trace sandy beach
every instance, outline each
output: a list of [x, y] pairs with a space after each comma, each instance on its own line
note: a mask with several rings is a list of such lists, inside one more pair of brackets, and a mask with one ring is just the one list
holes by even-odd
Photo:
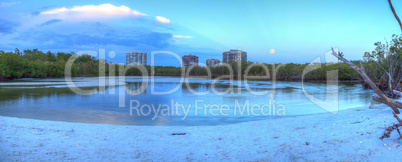
[[[281, 161], [364, 161], [401, 161], [402, 142], [396, 140], [398, 137], [397, 132], [393, 132], [391, 138], [382, 140], [378, 139], [384, 132], [384, 128], [397, 121], [392, 117], [390, 109], [374, 110], [363, 107], [341, 111], [336, 116], [329, 113], [255, 121], [229, 125], [183, 127], [185, 126], [129, 126], [94, 124], [74, 123], [25, 119], [9, 117], [0, 117], [0, 161], [51, 161], [58, 160], [91, 161], [105, 160], [122, 161], [142, 160], [171, 161], [189, 161], [193, 160], [212, 161], [264, 161], [268, 160]], [[184, 135], [172, 135], [172, 133], [187, 133]]]

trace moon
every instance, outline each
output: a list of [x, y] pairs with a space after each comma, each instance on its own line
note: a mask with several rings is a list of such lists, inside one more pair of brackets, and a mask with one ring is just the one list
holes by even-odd
[[275, 50], [274, 49], [270, 49], [270, 53], [273, 54], [275, 53]]

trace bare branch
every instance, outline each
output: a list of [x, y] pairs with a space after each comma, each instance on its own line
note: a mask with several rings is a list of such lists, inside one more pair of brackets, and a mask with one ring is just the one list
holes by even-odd
[[395, 17], [398, 22], [402, 32], [402, 25], [401, 21], [397, 15], [393, 6], [391, 0], [388, 0], [388, 2], [390, 6], [391, 10], [393, 13]]
[[401, 81], [402, 81], [402, 76], [398, 82], [397, 87], [396, 85], [396, 90], [398, 88]]
[[[372, 96], [372, 100], [377, 101], [383, 103], [385, 102], [381, 97], [376, 94], [373, 94]], [[391, 102], [393, 104], [397, 107], [401, 109], [402, 109], [402, 103], [396, 100], [390, 99], [389, 99]]]
[[399, 132], [400, 137], [397, 139], [402, 139], [402, 135], [400, 134], [399, 127], [402, 127], [402, 125], [400, 122], [399, 124], [395, 124], [387, 128], [384, 133], [383, 136], [382, 135], [379, 139], [383, 140], [385, 138], [389, 138], [392, 132], [392, 131], [397, 130], [398, 134]]
[[402, 92], [401, 91], [393, 90], [393, 93], [398, 96], [401, 97], [402, 97]]
[[397, 119], [400, 124], [402, 124], [402, 120], [394, 113], [393, 114], [396, 119]]
[[375, 84], [375, 83], [371, 81], [371, 80], [363, 70], [352, 63], [343, 57], [343, 53], [340, 52], [336, 53], [332, 47], [332, 55], [333, 55], [353, 69], [360, 74], [360, 75], [364, 80], [377, 94], [385, 104], [391, 107], [396, 114], [400, 114], [400, 112], [395, 104], [392, 103], [385, 95]]

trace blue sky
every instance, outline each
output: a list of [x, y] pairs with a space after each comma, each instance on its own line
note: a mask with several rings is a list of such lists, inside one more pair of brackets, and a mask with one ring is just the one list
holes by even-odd
[[[390, 38], [392, 34], [401, 34], [400, 29], [389, 8], [387, 0], [329, 0], [325, 1], [311, 0], [300, 1], [292, 0], [256, 0], [252, 1], [242, 0], [199, 1], [178, 0], [102, 1], [52, 1], [48, 1], [0, 1], [0, 50], [13, 51], [16, 47], [21, 50], [37, 48], [44, 51], [52, 51], [75, 52], [84, 51], [92, 54], [100, 48], [116, 52], [116, 57], [106, 60], [117, 63], [125, 63], [125, 52], [136, 51], [146, 52], [157, 51], [172, 51], [182, 56], [186, 54], [198, 55], [203, 64], [206, 59], [213, 58], [222, 59], [222, 52], [232, 49], [240, 48], [248, 53], [248, 60], [253, 62], [276, 63], [304, 63], [309, 62], [319, 56], [323, 56], [331, 47], [339, 47], [346, 57], [353, 60], [360, 59], [365, 51], [373, 51], [375, 42]], [[156, 65], [168, 65], [179, 66], [178, 62], [172, 57], [157, 55], [156, 60]], [[394, 0], [394, 6], [398, 14], [402, 16], [402, 1]], [[275, 54], [270, 54], [269, 49], [275, 49]]]

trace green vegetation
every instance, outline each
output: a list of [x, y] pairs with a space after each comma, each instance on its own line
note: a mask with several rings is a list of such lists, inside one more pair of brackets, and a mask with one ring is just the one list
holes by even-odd
[[[34, 78], [53, 77], [60, 77], [64, 75], [64, 71], [65, 65], [67, 61], [74, 53], [66, 53], [58, 52], [57, 54], [49, 52], [45, 53], [36, 49], [32, 50], [25, 50], [21, 52], [16, 48], [15, 53], [9, 52], [0, 51], [0, 78], [12, 79], [15, 78], [23, 78], [30, 77]], [[98, 60], [88, 55], [80, 55], [77, 59], [72, 69], [74, 75], [96, 75], [98, 70]]]
[[366, 52], [363, 57], [365, 61], [371, 63], [369, 67], [365, 67], [367, 73], [371, 75], [370, 77], [373, 81], [378, 82], [387, 82], [390, 80], [394, 82], [400, 81], [402, 77], [402, 35], [398, 35], [400, 36], [394, 34], [390, 42], [385, 42], [385, 44], [379, 42], [373, 43], [376, 47], [374, 51], [370, 52]]
[[[8, 79], [32, 77], [32, 78], [55, 77], [60, 77], [64, 76], [64, 69], [68, 60], [75, 53], [65, 53], [61, 52], [55, 53], [38, 51], [37, 49], [20, 52], [17, 48], [14, 52], [8, 52], [0, 51], [0, 79]], [[301, 80], [303, 72], [309, 64], [295, 64], [293, 63], [281, 65], [266, 64], [249, 62], [231, 62], [228, 64], [209, 68], [203, 67], [193, 67], [184, 69], [191, 76], [207, 76], [209, 69], [213, 78], [228, 75], [232, 72], [236, 80], [239, 73], [243, 79], [247, 71], [247, 76], [258, 76], [260, 77], [267, 76], [265, 68], [268, 69], [270, 78], [274, 77], [275, 68], [276, 70], [275, 76], [277, 80], [285, 80], [294, 81]], [[400, 83], [402, 75], [402, 36], [393, 35], [391, 43], [382, 44], [379, 42], [375, 43], [376, 47], [375, 52], [365, 52], [363, 64], [368, 75], [375, 82], [388, 82], [390, 78], [387, 74], [392, 74], [392, 83]], [[105, 60], [99, 60], [92, 56], [85, 54], [77, 56], [72, 66], [72, 76], [98, 76], [99, 74], [108, 75], [113, 75], [120, 74], [118, 69], [124, 69], [125, 65], [119, 65], [108, 62]], [[304, 77], [305, 80], [316, 81], [321, 81], [326, 80], [328, 71], [338, 70], [339, 80], [347, 81], [348, 80], [360, 80], [360, 76], [352, 69], [343, 63], [331, 63], [327, 64], [321, 64], [320, 67], [307, 73]], [[145, 66], [149, 76], [152, 74], [160, 76], [178, 76], [182, 75], [182, 68], [170, 66], [155, 66], [151, 74], [152, 66]], [[139, 68], [126, 68], [126, 75], [140, 76], [142, 74]], [[360, 66], [360, 62], [354, 61], [356, 65]], [[101, 68], [102, 73], [98, 73]]]
[[[55, 53], [38, 51], [37, 49], [20, 52], [17, 48], [15, 52], [8, 52], [0, 51], [0, 78], [6, 79], [23, 78], [29, 78], [60, 77], [64, 76], [64, 68], [69, 58], [75, 54], [73, 53], [65, 53], [61, 52]], [[72, 66], [72, 76], [79, 76], [83, 75], [90, 76], [95, 76], [99, 75], [99, 64], [104, 65], [104, 74], [111, 75], [110, 71], [114, 69], [114, 74], [119, 74], [119, 69], [125, 68], [124, 66], [106, 62], [106, 60], [99, 60], [92, 56], [84, 54], [77, 57]], [[252, 66], [248, 71], [248, 76], [265, 76], [266, 72], [264, 66], [268, 68], [269, 74], [272, 78], [273, 71], [272, 69], [274, 65], [248, 62], [232, 62], [225, 66], [218, 66], [210, 68], [212, 77], [216, 77], [230, 74], [230, 66], [235, 77], [237, 76], [240, 70], [242, 75], [244, 75], [248, 67]], [[306, 75], [306, 79], [311, 80], [325, 80], [327, 71], [335, 70], [339, 70], [340, 78], [342, 80], [354, 80], [358, 79], [358, 75], [352, 70], [342, 63], [328, 65], [324, 64], [321, 68], [314, 70]], [[295, 64], [291, 63], [280, 67], [276, 74], [277, 80], [300, 80], [303, 71], [308, 64]], [[183, 68], [170, 66], [155, 66], [154, 69], [155, 75], [159, 75], [180, 76]], [[193, 67], [190, 69], [186, 67], [186, 72], [192, 76], [207, 76], [207, 67]], [[136, 68], [128, 68], [125, 75], [133, 75], [137, 76], [142, 75], [141, 71]], [[145, 66], [146, 69], [149, 75], [151, 74], [151, 66]]]
[[[278, 80], [297, 81], [302, 79], [303, 70], [310, 64], [295, 64], [293, 63], [280, 65], [276, 64], [267, 64], [248, 62], [231, 62], [228, 64], [231, 68], [235, 78], [236, 78], [240, 71], [242, 77], [244, 78], [247, 70], [247, 76], [250, 76], [256, 78], [255, 76], [261, 76], [259, 77], [268, 76], [273, 79], [275, 70], [276, 68], [276, 79]], [[338, 63], [334, 64], [322, 64], [321, 67], [306, 74], [304, 77], [305, 80], [316, 81], [321, 81], [326, 80], [327, 76], [327, 72], [334, 70], [338, 70], [340, 80], [358, 80], [359, 78], [358, 74], [354, 70], [350, 69], [346, 64], [342, 63]], [[216, 77], [230, 74], [230, 69], [226, 66], [218, 66], [209, 68], [212, 74], [212, 77]], [[204, 67], [195, 67], [190, 70], [189, 75], [194, 76], [207, 76], [207, 69]], [[270, 74], [266, 75], [267, 70]], [[266, 71], [264, 67], [268, 68]], [[358, 64], [358, 62], [355, 63]]]
[[374, 44], [376, 46], [375, 50], [370, 53], [366, 52], [364, 55], [364, 59], [369, 62], [370, 67], [365, 70], [368, 74], [372, 81], [377, 82], [377, 87], [383, 90], [387, 90], [391, 97], [395, 97], [392, 90], [402, 90], [400, 84], [402, 80], [402, 35], [396, 35], [394, 34], [390, 42], [385, 41], [385, 44], [378, 42]]
[[[30, 78], [60, 77], [63, 77], [66, 64], [70, 57], [76, 55], [73, 53], [66, 53], [60, 52], [56, 53], [48, 52], [45, 53], [36, 49], [32, 50], [25, 50], [21, 53], [17, 48], [14, 52], [8, 52], [0, 51], [0, 79]], [[105, 60], [100, 60], [92, 56], [85, 54], [77, 56], [71, 68], [71, 72], [73, 76], [98, 76], [100, 69], [104, 75], [112, 75], [119, 74], [119, 69], [125, 69], [124, 65], [109, 63]], [[168, 66], [167, 67], [155, 66], [154, 69], [156, 75], [181, 75], [181, 68]], [[125, 75], [141, 75], [142, 73], [136, 68], [128, 68]], [[144, 66], [150, 75], [151, 70], [151, 66]]]

